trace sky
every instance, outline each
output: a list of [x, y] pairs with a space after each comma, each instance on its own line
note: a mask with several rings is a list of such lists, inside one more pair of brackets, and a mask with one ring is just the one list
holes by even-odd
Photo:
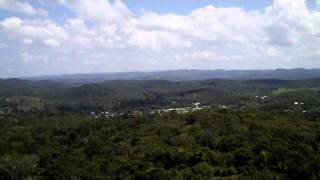
[[288, 68], [320, 68], [320, 0], [152, 0], [0, 0], [0, 78], [64, 74], [119, 72], [148, 71], [155, 71], [185, 69], [265, 69]]

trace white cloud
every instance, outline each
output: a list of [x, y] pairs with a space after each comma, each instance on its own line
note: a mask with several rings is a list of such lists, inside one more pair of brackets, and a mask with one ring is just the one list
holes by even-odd
[[5, 48], [9, 47], [7, 45], [7, 44], [0, 42], [0, 49]]
[[185, 16], [170, 14], [164, 15], [160, 15], [153, 13], [147, 13], [142, 16], [139, 20], [140, 26], [150, 29], [159, 29], [176, 32], [188, 38], [193, 38], [197, 40], [212, 41], [225, 43], [236, 42], [240, 42], [248, 40], [251, 38], [257, 38], [261, 33], [259, 28], [262, 24], [260, 14], [256, 12], [247, 12], [239, 8], [218, 8], [211, 6], [207, 6], [207, 7], [194, 10], [190, 15]]
[[20, 13], [22, 13], [30, 15], [39, 15], [43, 16], [48, 14], [49, 13], [45, 10], [41, 8], [37, 8], [33, 7], [30, 3], [26, 2], [22, 2], [17, 0], [0, 0], [0, 9], [3, 9]]
[[155, 50], [157, 51], [166, 48], [185, 47], [190, 46], [190, 42], [184, 41], [178, 36], [165, 31], [151, 31], [137, 30], [137, 32], [133, 33], [133, 34], [127, 42], [131, 45], [136, 46], [142, 49], [151, 50]]
[[[133, 14], [121, 0], [78, 0], [54, 0], [71, 11], [75, 14], [59, 23], [49, 19], [37, 18], [24, 18], [10, 17], [0, 21], [1, 32], [5, 34], [10, 40], [29, 44], [28, 49], [24, 49], [24, 54], [40, 47], [43, 58], [45, 55], [59, 66], [63, 63], [68, 63], [75, 59], [79, 60], [79, 66], [89, 64], [92, 69], [96, 68], [100, 70], [126, 70], [132, 68], [142, 68], [133, 70], [184, 68], [229, 68], [238, 69], [247, 66], [251, 68], [280, 67], [293, 67], [299, 60], [303, 61], [309, 57], [319, 57], [320, 37], [320, 12], [308, 9], [304, 0], [275, 0], [271, 6], [264, 9], [254, 11], [235, 7], [225, 8], [210, 6], [196, 9], [186, 15], [181, 15], [172, 13], [166, 14], [160, 14], [153, 12], [144, 12], [140, 15]], [[52, 58], [60, 59], [64, 61], [56, 61]], [[75, 72], [77, 67], [72, 67]]]
[[63, 28], [59, 26], [55, 23], [49, 20], [21, 20], [20, 18], [12, 17], [11, 18], [7, 18], [1, 22], [0, 21], [0, 25], [9, 35], [19, 39], [22, 39], [23, 42], [26, 38], [30, 43], [30, 41], [34, 42], [43, 43], [50, 46], [56, 46], [60, 43], [57, 43], [58, 40], [66, 40], [68, 39], [68, 35]]
[[33, 55], [35, 54], [31, 54], [28, 52], [21, 52], [19, 55], [21, 60], [25, 63], [30, 63], [32, 62], [41, 60], [41, 57], [39, 56]]
[[221, 61], [222, 56], [221, 56], [214, 52], [210, 51], [200, 51], [198, 52], [187, 53], [181, 54], [177, 54], [176, 57], [178, 59], [185, 59], [202, 60], [219, 60], [219, 57]]
[[285, 36], [288, 34], [286, 38], [282, 37], [284, 41], [292, 42], [295, 40], [289, 38], [296, 38], [297, 40], [305, 33], [312, 33], [313, 27], [312, 15], [307, 8], [304, 0], [294, 0], [296, 1], [288, 0], [275, 0], [272, 7], [269, 7], [266, 9], [265, 18], [267, 26], [268, 27], [274, 28], [277, 33], [276, 36], [274, 32], [272, 32], [269, 34], [272, 41], [281, 37], [278, 36], [279, 34]]
[[22, 40], [22, 43], [29, 45], [33, 44], [33, 41], [30, 39], [26, 38]]
[[122, 21], [130, 16], [130, 12], [127, 8], [125, 4], [120, 0], [116, 0], [112, 3], [111, 1], [105, 0], [81, 0], [77, 1], [64, 1], [61, 3], [67, 4], [70, 9], [74, 11], [78, 14], [80, 18], [90, 20], [102, 22], [112, 22], [117, 23]]
[[266, 49], [266, 54], [269, 56], [277, 56], [281, 54], [281, 53], [278, 49], [273, 47], [270, 47]]
[[43, 42], [47, 45], [53, 47], [59, 47], [60, 46], [60, 42], [55, 39], [47, 39]]
[[13, 18], [8, 18], [1, 22], [1, 24], [4, 28], [9, 29], [13, 29], [18, 28], [20, 27], [22, 22], [20, 18], [12, 17]]

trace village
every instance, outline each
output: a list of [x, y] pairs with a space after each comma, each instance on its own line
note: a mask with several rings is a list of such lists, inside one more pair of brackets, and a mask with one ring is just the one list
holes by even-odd
[[[190, 112], [194, 112], [199, 110], [208, 109], [212, 107], [210, 106], [202, 106], [200, 102], [195, 102], [197, 103], [191, 103], [193, 104], [189, 107], [184, 107], [170, 108], [166, 109], [164, 108], [150, 111], [149, 113], [152, 114], [165, 114], [170, 113], [185, 114]], [[119, 116], [125, 115], [125, 113], [117, 113], [109, 111], [103, 111], [105, 112], [100, 112], [98, 113], [94, 112], [90, 112], [90, 116], [94, 118], [111, 118]], [[128, 114], [135, 116], [143, 114], [143, 111], [134, 110]], [[225, 108], [229, 108], [226, 106], [222, 106], [222, 105], [218, 107]]]
[[[180, 114], [184, 114], [201, 110], [213, 108], [213, 107], [221, 109], [228, 109], [233, 107], [230, 105], [217, 105], [213, 106], [203, 105], [199, 102], [195, 102], [190, 105], [191, 106], [184, 107], [164, 108], [148, 111], [149, 114], [155, 114], [162, 115], [172, 113]], [[106, 111], [98, 112], [93, 112], [95, 111], [90, 112], [90, 116], [96, 119], [103, 118], [108, 118], [119, 117], [124, 115], [128, 115], [137, 116], [141, 115], [146, 112], [145, 111], [137, 110], [132, 110], [134, 111], [126, 112], [127, 113], [121, 112]], [[303, 102], [298, 101], [294, 101], [292, 105], [292, 109], [287, 109], [283, 110], [283, 112], [292, 113], [305, 113], [309, 112], [304, 108], [305, 103]], [[262, 96], [255, 96], [256, 99], [261, 99], [259, 100], [266, 101], [269, 97], [265, 95]]]
[[[200, 101], [196, 101], [188, 105], [179, 105], [181, 106], [174, 105], [169, 105], [161, 108], [149, 109], [143, 109], [145, 110], [137, 109], [132, 109], [129, 111], [119, 111], [107, 109], [102, 111], [95, 111], [94, 109], [88, 113], [90, 117], [98, 119], [99, 118], [110, 118], [117, 117], [125, 115], [131, 115], [135, 116], [147, 113], [152, 114], [166, 114], [171, 113], [184, 114], [204, 109], [217, 108], [226, 109], [233, 108], [237, 108], [230, 104], [212, 104], [204, 103]], [[24, 113], [33, 112], [43, 112], [46, 108], [45, 101], [40, 98], [36, 98], [24, 96], [18, 97], [14, 97], [6, 98], [4, 102], [2, 107], [0, 107], [0, 116], [4, 116], [12, 114], [12, 111], [16, 111]], [[294, 101], [289, 102], [287, 109], [282, 109], [283, 112], [292, 113], [308, 113], [307, 107], [304, 101], [292, 100]], [[252, 96], [252, 100], [253, 108], [259, 110], [269, 103], [274, 101], [273, 96], [263, 95], [258, 95]]]

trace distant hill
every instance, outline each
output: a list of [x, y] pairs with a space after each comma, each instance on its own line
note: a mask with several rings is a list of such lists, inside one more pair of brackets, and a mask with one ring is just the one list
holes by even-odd
[[[233, 107], [256, 107], [258, 102], [264, 107], [268, 109], [293, 109], [292, 105], [297, 101], [304, 102], [307, 109], [318, 109], [320, 102], [320, 78], [314, 78], [312, 79], [286, 80], [287, 79], [254, 79], [244, 80], [216, 79], [188, 81], [146, 80], [112, 80], [99, 83], [92, 83], [97, 80], [80, 79], [57, 79], [64, 82], [57, 82], [45, 80], [37, 81], [14, 79], [0, 80], [0, 115], [7, 112], [36, 112], [38, 111], [51, 113], [62, 112], [85, 112], [110, 110], [124, 112], [137, 109], [146, 110], [170, 107], [185, 107], [190, 105], [195, 102], [201, 102], [201, 104], [217, 106], [222, 105], [227, 105]], [[67, 82], [82, 82], [87, 81], [91, 83], [64, 83]], [[268, 99], [261, 100], [262, 96]]]
[[246, 80], [259, 79], [271, 79], [294, 80], [303, 79], [320, 78], [320, 69], [277, 69], [275, 70], [176, 70], [170, 71], [148, 72], [134, 72], [112, 73], [90, 74], [81, 74], [65, 75], [47, 76], [27, 78], [27, 79], [32, 80], [47, 80], [59, 82], [70, 83], [97, 83], [106, 81], [117, 80], [158, 80], [181, 81], [192, 81], [196, 80], [219, 79]]

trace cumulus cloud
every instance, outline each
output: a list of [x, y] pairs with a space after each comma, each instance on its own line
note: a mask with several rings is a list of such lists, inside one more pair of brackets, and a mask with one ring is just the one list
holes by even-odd
[[4, 20], [0, 22], [0, 26], [11, 36], [19, 39], [23, 39], [23, 42], [29, 44], [33, 44], [29, 42], [36, 42], [45, 44], [51, 46], [56, 46], [59, 44], [57, 39], [61, 40], [65, 40], [68, 38], [68, 34], [65, 32], [64, 28], [61, 27], [55, 23], [49, 20], [23, 20], [19, 18], [15, 17], [10, 17], [12, 18], [7, 18]]
[[77, 58], [84, 65], [89, 65], [93, 68], [111, 70], [104, 67], [114, 66], [112, 70], [124, 70], [128, 69], [135, 70], [185, 68], [202, 68], [211, 69], [229, 67], [235, 69], [242, 68], [246, 65], [250, 68], [265, 68], [266, 63], [269, 67], [292, 67], [309, 57], [319, 57], [320, 37], [320, 12], [307, 8], [305, 0], [274, 0], [270, 6], [260, 10], [246, 10], [239, 7], [216, 7], [211, 5], [201, 8], [195, 9], [187, 15], [182, 15], [171, 13], [163, 14], [147, 11], [143, 12], [139, 15], [134, 14], [121, 0], [78, 0], [55, 0], [55, 2], [73, 12], [74, 16], [65, 19], [59, 23], [47, 18], [29, 18], [7, 17], [0, 21], [1, 31], [12, 40], [34, 48], [41, 48], [41, 52], [46, 53], [49, 59], [54, 54], [54, 59], [65, 59], [55, 63], [68, 63]]
[[33, 41], [30, 39], [25, 38], [25, 39], [22, 40], [23, 43], [29, 45], [33, 44]]
[[313, 16], [307, 8], [304, 0], [297, 0], [293, 1], [289, 0], [275, 0], [272, 6], [267, 8], [265, 13], [266, 25], [267, 32], [270, 42], [280, 45], [293, 45], [297, 43], [302, 39], [304, 35], [308, 34], [312, 34], [314, 29], [314, 25]]
[[69, 0], [69, 1], [66, 0], [62, 1], [60, 0], [60, 3], [67, 5], [70, 9], [78, 14], [80, 18], [88, 20], [96, 21], [101, 22], [110, 22], [117, 23], [121, 22], [130, 16], [131, 13], [124, 3], [120, 0], [116, 0], [112, 2], [107, 0], [89, 0], [91, 1], [85, 0], [73, 1]]
[[4, 48], [8, 47], [7, 44], [0, 42], [0, 48]]
[[259, 38], [261, 34], [259, 27], [262, 25], [260, 14], [256, 12], [247, 12], [239, 8], [217, 8], [213, 6], [207, 6], [207, 7], [194, 10], [192, 13], [186, 16], [176, 15], [173, 14], [161, 15], [153, 13], [147, 13], [142, 16], [139, 20], [140, 26], [145, 28], [154, 29], [160, 29], [168, 31], [177, 33], [183, 35], [187, 38], [192, 38], [196, 40], [211, 41], [226, 43], [247, 41], [251, 38]]
[[210, 51], [200, 51], [196, 52], [180, 54], [177, 54], [176, 57], [178, 59], [191, 59], [195, 60], [193, 59], [204, 60], [221, 60], [223, 57], [214, 52]]
[[41, 8], [37, 8], [33, 7], [30, 3], [26, 2], [22, 2], [17, 0], [0, 0], [0, 9], [3, 9], [20, 13], [22, 13], [30, 15], [41, 15], [41, 16], [49, 14], [47, 12], [47, 11]]
[[59, 47], [60, 46], [60, 42], [55, 39], [47, 39], [43, 42], [47, 45], [53, 47]]
[[189, 42], [183, 40], [178, 36], [165, 31], [153, 31], [137, 30], [137, 32], [133, 33], [133, 34], [128, 41], [129, 44], [137, 47], [143, 49], [155, 50], [157, 51], [162, 49], [166, 47], [171, 48], [187, 46], [191, 46]]

